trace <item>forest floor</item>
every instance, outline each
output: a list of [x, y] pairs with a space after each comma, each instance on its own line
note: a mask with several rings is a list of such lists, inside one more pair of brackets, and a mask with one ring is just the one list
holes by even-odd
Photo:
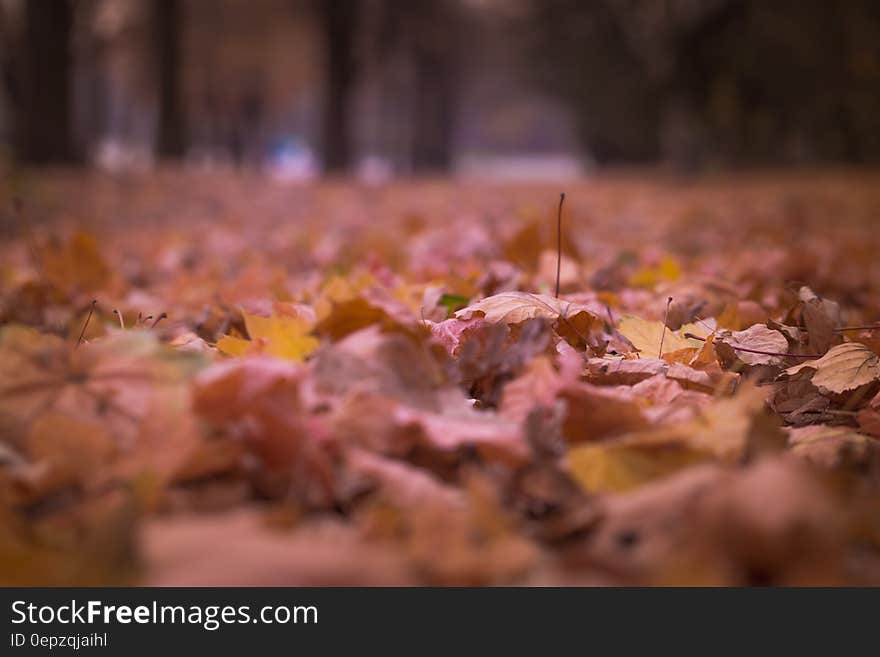
[[[880, 174], [854, 172], [712, 176], [693, 181], [644, 175], [601, 177], [560, 187], [441, 182], [281, 185], [257, 177], [168, 171], [128, 177], [62, 172], [5, 179], [0, 189], [0, 583], [193, 585], [572, 584], [880, 584], [880, 315]], [[558, 202], [562, 190], [560, 288], [556, 296]]]

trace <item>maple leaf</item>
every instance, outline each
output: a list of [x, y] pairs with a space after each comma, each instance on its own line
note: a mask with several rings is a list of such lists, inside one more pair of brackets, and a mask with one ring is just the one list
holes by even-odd
[[484, 321], [494, 324], [517, 325], [534, 319], [545, 319], [553, 322], [556, 332], [571, 344], [585, 346], [604, 352], [604, 343], [601, 344], [596, 334], [604, 328], [604, 321], [585, 305], [555, 298], [547, 295], [521, 292], [504, 292], [486, 298], [455, 313], [457, 319], [467, 320], [477, 317], [483, 317]]
[[842, 394], [880, 380], [880, 356], [861, 343], [852, 342], [834, 346], [821, 358], [803, 363], [785, 370], [786, 375], [793, 376], [805, 370], [815, 370], [810, 382], [824, 394]]
[[483, 299], [455, 313], [455, 317], [461, 319], [468, 319], [479, 313], [490, 323], [518, 324], [530, 319], [541, 318], [555, 320], [561, 317], [570, 318], [580, 312], [591, 312], [570, 302], [551, 297], [547, 295], [522, 292], [503, 292]]
[[264, 354], [297, 362], [301, 362], [319, 346], [319, 340], [311, 335], [312, 326], [304, 319], [282, 315], [276, 315], [267, 318], [243, 312], [244, 319], [250, 340], [229, 335], [223, 336], [215, 346], [223, 353], [233, 356], [240, 356], [254, 354]]

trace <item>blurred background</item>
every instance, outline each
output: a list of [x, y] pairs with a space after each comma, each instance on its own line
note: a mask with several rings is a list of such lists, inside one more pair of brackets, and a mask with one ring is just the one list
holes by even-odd
[[377, 180], [414, 175], [484, 175], [512, 178], [577, 176], [596, 167], [658, 165], [688, 171], [723, 168], [876, 163], [880, 158], [880, 1], [857, 0], [379, 0], [0, 0], [0, 151], [4, 166], [79, 165], [114, 170], [148, 169], [165, 160], [206, 168], [248, 168], [289, 180], [341, 174]]

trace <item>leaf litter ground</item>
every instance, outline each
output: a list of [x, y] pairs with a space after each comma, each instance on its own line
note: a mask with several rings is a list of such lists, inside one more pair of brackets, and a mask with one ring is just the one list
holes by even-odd
[[162, 172], [118, 178], [62, 173], [5, 182], [0, 290], [0, 579], [4, 584], [289, 585], [377, 585], [880, 584], [880, 241], [880, 179], [867, 173], [713, 177], [697, 182], [621, 176], [569, 185], [562, 224], [562, 258], [557, 261], [557, 188], [436, 183], [284, 186], [248, 176]]

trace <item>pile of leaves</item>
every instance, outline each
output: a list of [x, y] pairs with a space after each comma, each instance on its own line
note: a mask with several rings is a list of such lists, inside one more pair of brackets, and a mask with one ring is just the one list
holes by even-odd
[[295, 188], [220, 174], [161, 172], [132, 180], [62, 174], [21, 181], [4, 189], [0, 278], [0, 580], [3, 584], [290, 585], [383, 585], [880, 584], [880, 230], [880, 180], [865, 174], [712, 179], [685, 185], [679, 181], [615, 179], [578, 183], [567, 189], [557, 298], [556, 190], [527, 185], [490, 187], [440, 182], [367, 187], [338, 183]]

